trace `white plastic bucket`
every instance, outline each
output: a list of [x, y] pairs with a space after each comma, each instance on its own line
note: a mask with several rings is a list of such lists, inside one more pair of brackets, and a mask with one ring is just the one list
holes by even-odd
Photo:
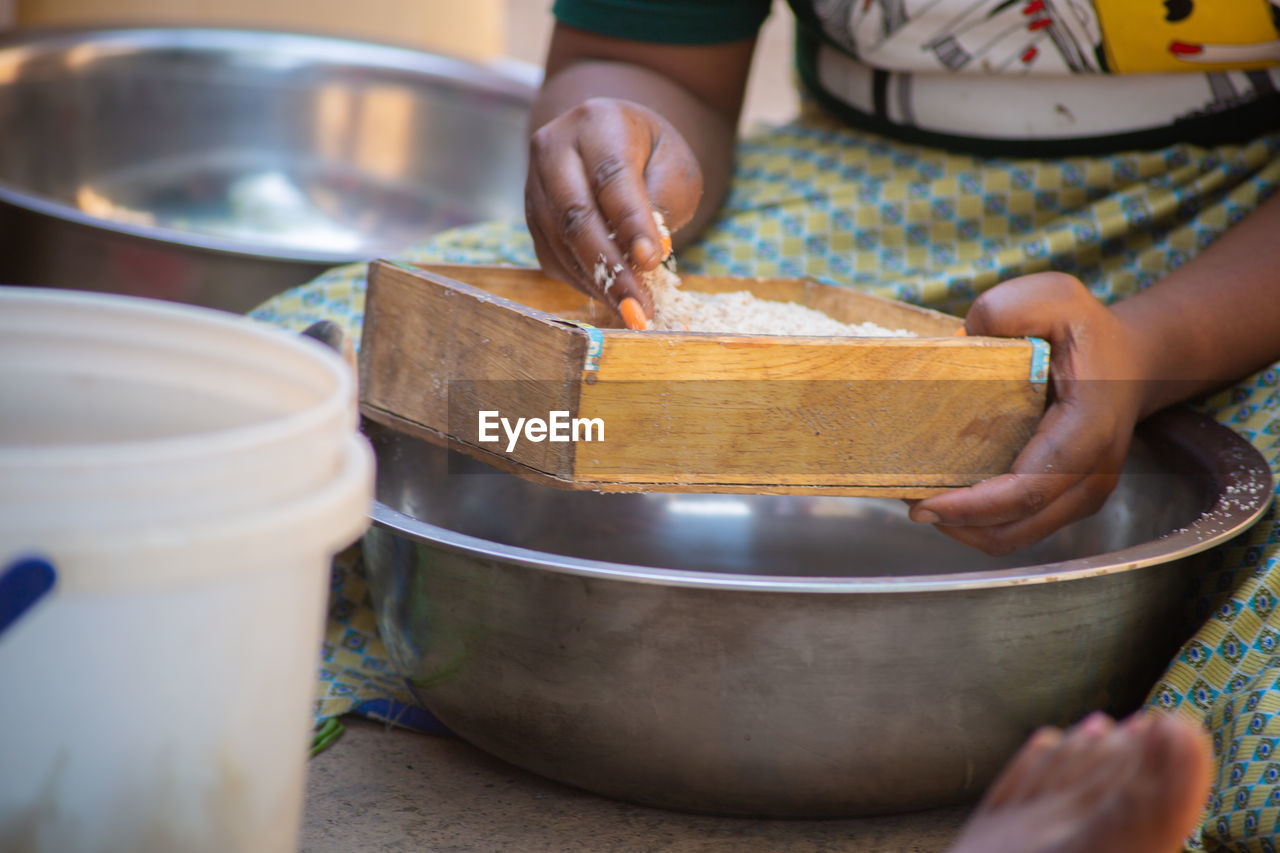
[[43, 553], [58, 571], [56, 587], [0, 636], [0, 851], [295, 851], [297, 842], [314, 681], [331, 556], [365, 528], [372, 487], [372, 453], [357, 429], [352, 377], [338, 356], [311, 342], [220, 312], [121, 297], [0, 287], [0, 568], [21, 554]]

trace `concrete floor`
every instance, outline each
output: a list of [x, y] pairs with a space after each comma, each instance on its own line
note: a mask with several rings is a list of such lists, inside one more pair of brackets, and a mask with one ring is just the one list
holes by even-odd
[[311, 760], [301, 845], [302, 853], [361, 853], [365, 851], [511, 851], [515, 853], [629, 853], [643, 851], [696, 851], [700, 853], [838, 853], [938, 853], [953, 840], [968, 810], [959, 808], [909, 815], [841, 821], [765, 821], [689, 815], [621, 803], [545, 780], [489, 757], [459, 740], [418, 734], [348, 717], [346, 733], [325, 752]]

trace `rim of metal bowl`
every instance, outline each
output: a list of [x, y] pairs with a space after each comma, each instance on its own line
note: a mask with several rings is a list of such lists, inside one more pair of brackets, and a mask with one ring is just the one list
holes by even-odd
[[[132, 26], [97, 28], [69, 27], [35, 28], [0, 34], [0, 79], [6, 65], [57, 50], [92, 46], [106, 55], [148, 50], [217, 49], [243, 50], [248, 46], [268, 46], [263, 59], [278, 67], [285, 63], [339, 65], [344, 64], [419, 75], [428, 79], [476, 87], [486, 93], [531, 105], [537, 86], [537, 73], [519, 71], [516, 63], [500, 62], [487, 65], [411, 48], [305, 32], [213, 27]], [[146, 226], [90, 215], [71, 205], [13, 187], [0, 180], [0, 201], [70, 223], [158, 242], [257, 259], [333, 265], [364, 261], [389, 251], [379, 250], [365, 255], [279, 247], [157, 226]], [[310, 53], [297, 49], [305, 47], [320, 48]]]
[[[584, 559], [492, 542], [415, 519], [375, 500], [370, 514], [374, 524], [410, 539], [471, 557], [555, 572], [605, 579], [683, 587], [787, 593], [912, 593], [1029, 585], [1113, 574], [1188, 557], [1226, 541], [1255, 523], [1269, 507], [1274, 491], [1273, 473], [1261, 455], [1244, 438], [1202, 414], [1180, 406], [1154, 416], [1144, 426], [1200, 460], [1216, 488], [1216, 502], [1188, 525], [1163, 537], [1112, 552], [1046, 564], [977, 572], [868, 577], [799, 577], [726, 573], [650, 567]], [[1194, 443], [1190, 434], [1199, 433]]]

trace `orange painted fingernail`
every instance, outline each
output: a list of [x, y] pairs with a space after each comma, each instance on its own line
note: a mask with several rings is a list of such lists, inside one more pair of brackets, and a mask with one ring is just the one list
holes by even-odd
[[636, 298], [630, 297], [623, 298], [619, 305], [620, 312], [628, 329], [635, 330], [646, 330], [648, 326], [648, 321], [643, 308]]
[[665, 219], [659, 211], [655, 210], [651, 213], [660, 238], [660, 244], [663, 251], [661, 260], [665, 261], [672, 253], [673, 249], [672, 237], [670, 231], [665, 224]]

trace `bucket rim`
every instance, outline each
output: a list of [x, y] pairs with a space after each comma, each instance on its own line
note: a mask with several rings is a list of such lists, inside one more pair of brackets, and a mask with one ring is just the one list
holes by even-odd
[[374, 459], [372, 448], [363, 435], [353, 432], [345, 436], [341, 467], [325, 484], [301, 496], [269, 508], [260, 507], [184, 523], [130, 525], [108, 533], [59, 531], [53, 541], [0, 540], [0, 555], [38, 552], [48, 556], [58, 568], [58, 582], [51, 599], [72, 595], [117, 594], [131, 589], [182, 586], [231, 577], [285, 556], [284, 551], [331, 555], [357, 541], [369, 525], [373, 491]]
[[245, 316], [208, 308], [127, 295], [0, 285], [0, 335], [13, 312], [2, 309], [18, 305], [58, 308], [77, 307], [119, 312], [132, 318], [194, 324], [207, 331], [221, 331], [254, 339], [323, 369], [328, 387], [319, 391], [315, 402], [304, 408], [244, 424], [176, 435], [105, 442], [83, 441], [49, 444], [0, 442], [0, 469], [12, 474], [37, 474], [69, 467], [91, 466], [102, 469], [133, 468], [142, 463], [172, 464], [217, 454], [231, 454], [281, 442], [339, 420], [354, 430], [356, 423], [354, 375], [339, 355], [322, 344]]

